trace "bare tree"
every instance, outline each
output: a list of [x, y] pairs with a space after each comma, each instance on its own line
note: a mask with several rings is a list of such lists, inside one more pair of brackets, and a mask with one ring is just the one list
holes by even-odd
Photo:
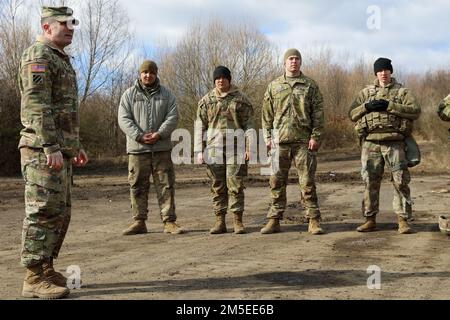
[[213, 20], [205, 24], [198, 23], [191, 25], [186, 34], [172, 51], [167, 48], [160, 54], [161, 77], [165, 84], [169, 86], [177, 96], [180, 107], [181, 123], [183, 127], [192, 129], [196, 117], [197, 103], [201, 97], [214, 87], [212, 74], [215, 67], [222, 65], [229, 67], [232, 72], [233, 82], [237, 85], [247, 94], [254, 104], [258, 116], [264, 92], [267, 84], [276, 74], [276, 66], [274, 56], [275, 50], [267, 38], [252, 25], [244, 23], [229, 25], [217, 20]]
[[127, 15], [117, 0], [93, 0], [83, 2], [81, 6], [81, 23], [79, 29], [79, 35], [73, 47], [76, 52], [76, 64], [78, 68], [80, 79], [80, 101], [83, 105], [87, 98], [107, 85], [109, 78], [115, 77], [127, 60], [132, 46], [132, 37], [129, 31], [129, 20]]
[[124, 91], [133, 84], [136, 79], [137, 70], [137, 66], [134, 67], [122, 66], [122, 70], [116, 72], [115, 76], [109, 78], [107, 83], [102, 91], [95, 93], [86, 100], [83, 106], [83, 111], [81, 115], [81, 127], [83, 140], [83, 144], [88, 147], [90, 154], [96, 156], [116, 156], [122, 154], [125, 150], [125, 137], [122, 133], [118, 125], [117, 116], [118, 108], [121, 97]]
[[17, 151], [19, 132], [21, 128], [20, 119], [20, 94], [17, 85], [17, 78], [22, 51], [31, 44], [31, 33], [28, 22], [21, 13], [24, 8], [24, 0], [0, 0], [0, 144], [2, 152], [0, 159], [0, 174], [5, 174], [9, 175], [19, 172], [19, 155]]
[[0, 67], [0, 78], [6, 79], [8, 84], [13, 86], [16, 82], [18, 69], [20, 63], [21, 55], [25, 48], [31, 44], [32, 34], [29, 24], [25, 18], [19, 15], [19, 11], [23, 7], [25, 0], [0, 0], [1, 7], [0, 16]]
[[57, 6], [55, 7], [64, 6], [70, 6], [70, 0], [39, 0], [40, 6]]

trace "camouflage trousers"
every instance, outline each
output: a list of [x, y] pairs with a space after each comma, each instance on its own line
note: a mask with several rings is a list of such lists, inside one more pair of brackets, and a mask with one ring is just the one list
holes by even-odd
[[173, 164], [171, 158], [171, 151], [164, 151], [141, 154], [129, 154], [129, 173], [128, 178], [130, 185], [130, 195], [133, 218], [136, 220], [148, 220], [148, 201], [150, 186], [150, 177], [152, 177], [157, 197], [161, 218], [163, 222], [174, 222], [177, 218], [175, 211], [175, 191], [174, 187], [175, 181], [175, 174]]
[[212, 164], [207, 166], [207, 174], [211, 181], [211, 192], [213, 204], [213, 210], [215, 215], [227, 214], [228, 207], [232, 213], [243, 213], [245, 207], [244, 184], [244, 180], [247, 175], [248, 165], [246, 164]]
[[47, 165], [47, 157], [41, 149], [21, 148], [21, 168], [23, 177], [25, 181], [25, 208], [26, 216], [23, 222], [22, 239], [21, 264], [26, 267], [30, 267], [35, 265], [40, 264], [49, 258], [57, 258], [65, 237], [70, 222], [71, 214], [71, 194], [72, 164], [69, 158], [64, 157], [64, 165], [61, 171], [50, 169]]
[[315, 182], [315, 176], [317, 165], [317, 161], [316, 154], [308, 149], [307, 144], [280, 144], [279, 149], [279, 170], [270, 177], [271, 199], [272, 201], [267, 218], [275, 218], [282, 219], [287, 204], [286, 187], [287, 189], [289, 171], [293, 160], [298, 173], [301, 195], [301, 199], [303, 204], [306, 209], [306, 218], [320, 218], [321, 214], [319, 208]]
[[391, 181], [394, 186], [394, 195], [393, 206], [394, 212], [398, 215], [408, 219], [412, 218], [412, 203], [410, 195], [410, 189], [408, 185], [411, 179], [407, 164], [405, 152], [405, 143], [402, 141], [378, 141], [380, 142], [365, 141], [362, 146], [362, 177], [365, 183], [365, 189], [362, 207], [364, 217], [375, 216], [379, 213], [379, 194], [384, 171], [385, 164], [390, 168], [391, 174]]

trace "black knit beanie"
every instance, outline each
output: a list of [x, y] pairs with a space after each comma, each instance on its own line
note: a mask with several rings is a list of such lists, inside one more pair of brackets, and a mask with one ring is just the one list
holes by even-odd
[[379, 72], [383, 70], [390, 70], [392, 74], [393, 72], [393, 67], [391, 63], [391, 60], [386, 58], [380, 58], [376, 60], [374, 64], [374, 71], [375, 75]]
[[219, 78], [221, 77], [225, 77], [226, 78], [231, 82], [231, 73], [229, 69], [227, 67], [223, 66], [217, 66], [213, 73], [213, 77], [214, 81]]

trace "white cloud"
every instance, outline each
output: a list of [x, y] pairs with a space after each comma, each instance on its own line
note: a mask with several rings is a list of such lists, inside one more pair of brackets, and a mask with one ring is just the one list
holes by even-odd
[[[295, 0], [231, 0], [227, 1], [195, 0], [188, 1], [180, 0], [144, 0], [130, 1], [120, 0], [129, 15], [137, 39], [146, 46], [155, 46], [162, 40], [173, 45], [179, 40], [193, 21], [204, 21], [211, 17], [217, 17], [229, 23], [237, 21], [254, 21], [258, 26], [280, 50], [280, 55], [287, 47], [297, 47], [301, 49], [313, 46], [325, 46], [339, 53], [348, 53], [356, 57], [361, 56], [374, 58], [384, 56], [392, 58], [395, 65], [406, 71], [422, 71], [450, 65], [450, 42], [448, 37], [450, 2], [443, 0], [434, 1], [420, 0], [407, 1], [369, 0], [317, 1]], [[366, 11], [370, 5], [377, 5], [381, 10], [381, 30], [368, 30], [366, 23], [369, 16]]]

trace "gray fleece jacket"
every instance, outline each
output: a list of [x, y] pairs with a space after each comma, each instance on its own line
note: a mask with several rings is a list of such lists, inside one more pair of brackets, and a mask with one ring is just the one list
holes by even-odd
[[[118, 113], [118, 122], [121, 129], [126, 135], [127, 139], [127, 154], [138, 154], [162, 151], [168, 151], [172, 150], [171, 135], [176, 128], [178, 123], [178, 109], [175, 97], [168, 89], [160, 85], [158, 90], [154, 90], [151, 94], [145, 91], [137, 80], [134, 86], [126, 90], [121, 98]], [[156, 144], [152, 145], [143, 144], [138, 142], [142, 135], [150, 132], [158, 132], [162, 138]]]

